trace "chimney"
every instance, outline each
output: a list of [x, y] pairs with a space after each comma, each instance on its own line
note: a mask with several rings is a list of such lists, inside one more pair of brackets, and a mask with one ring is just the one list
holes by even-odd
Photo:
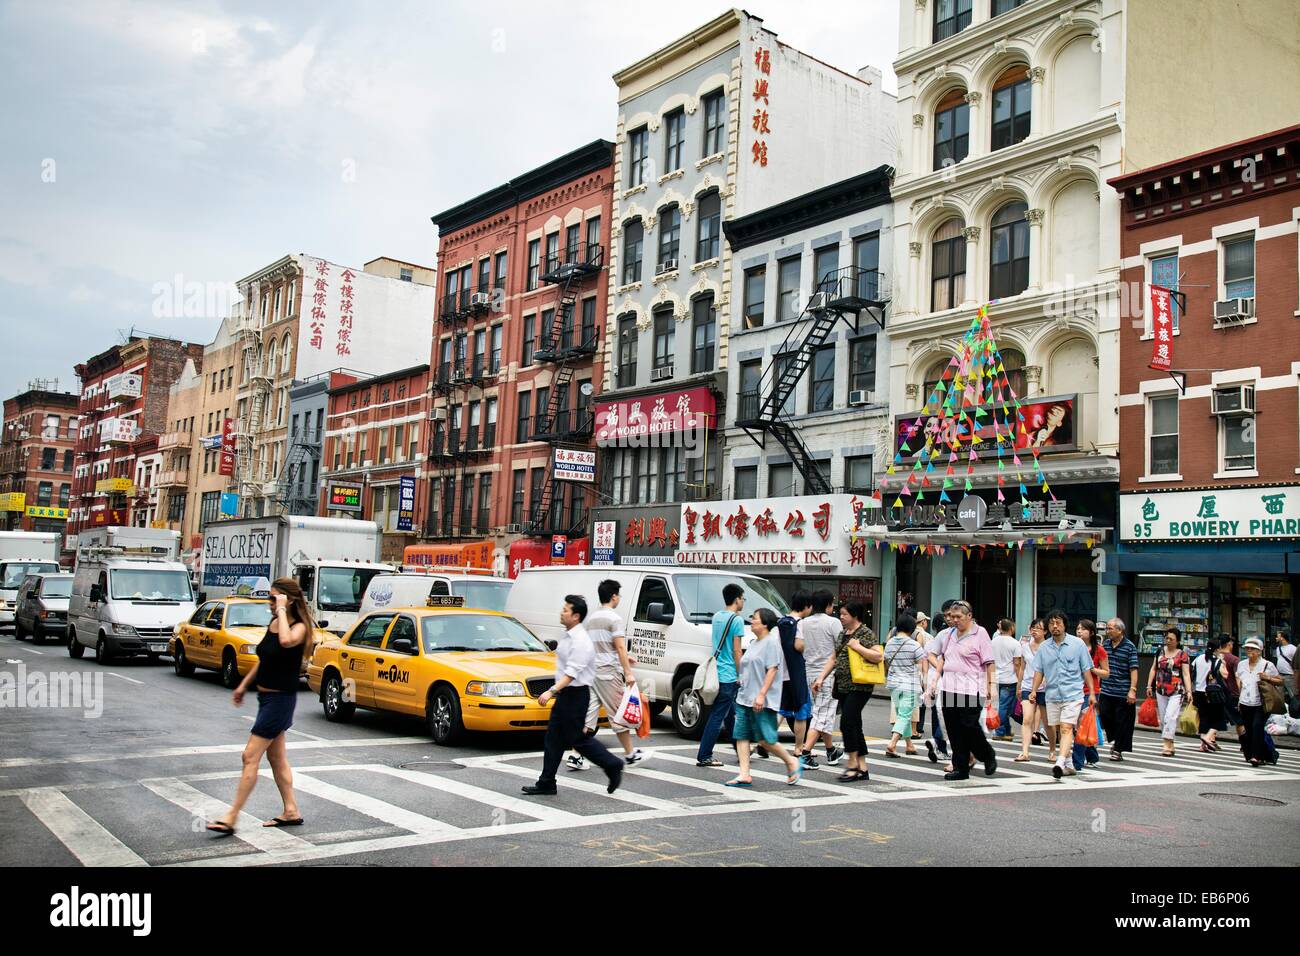
[[861, 68], [857, 71], [858, 78], [879, 89], [882, 82], [882, 72], [879, 68], [869, 65]]

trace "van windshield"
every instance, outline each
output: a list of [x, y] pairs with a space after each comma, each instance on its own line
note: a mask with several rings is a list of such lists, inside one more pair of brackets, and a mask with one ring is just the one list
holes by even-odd
[[43, 580], [41, 588], [41, 596], [47, 598], [70, 598], [73, 581], [72, 577], [56, 577]]
[[497, 580], [485, 580], [483, 581], [457, 581], [451, 583], [450, 588], [453, 594], [463, 596], [465, 600], [465, 606], [479, 609], [504, 612], [513, 582]]
[[156, 569], [114, 569], [110, 573], [112, 599], [119, 600], [185, 602], [192, 600], [189, 576], [185, 571]]
[[546, 652], [548, 648], [526, 628], [513, 618], [470, 614], [437, 614], [424, 617], [421, 624], [424, 649], [427, 654], [454, 651], [511, 651]]
[[697, 623], [707, 623], [711, 621], [715, 612], [723, 609], [722, 591], [729, 584], [735, 583], [744, 589], [745, 595], [744, 614], [746, 618], [759, 608], [770, 607], [779, 617], [789, 613], [789, 608], [785, 600], [771, 583], [762, 578], [741, 575], [693, 574], [677, 574], [673, 578], [687, 620]]
[[371, 579], [377, 575], [386, 572], [380, 568], [367, 568], [323, 567], [319, 569], [318, 590], [318, 605], [321, 610], [346, 611], [359, 611], [362, 598]]
[[59, 571], [58, 563], [48, 562], [7, 562], [3, 566], [1, 587], [6, 590], [17, 589], [28, 574], [49, 573], [55, 573]]

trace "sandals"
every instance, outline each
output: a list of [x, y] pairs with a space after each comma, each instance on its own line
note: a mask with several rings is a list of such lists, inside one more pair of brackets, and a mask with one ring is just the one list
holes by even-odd
[[707, 760], [697, 760], [696, 766], [703, 768], [718, 768], [724, 766], [722, 762], [715, 758], [710, 758]]
[[901, 757], [896, 751], [892, 749], [886, 748], [884, 752], [886, 757], [896, 759], [901, 759]]
[[723, 784], [724, 786], [734, 788], [749, 788], [753, 786], [752, 780], [747, 781], [737, 778]]
[[206, 824], [206, 829], [222, 837], [233, 836], [236, 832], [235, 827], [220, 821], [211, 821]]
[[849, 770], [844, 773], [839, 775], [836, 779], [841, 782], [851, 783], [861, 780], [868, 776], [865, 771]]
[[1013, 762], [1030, 762], [1032, 758], [1027, 755], [1019, 755], [1014, 758]]
[[267, 828], [292, 827], [304, 825], [305, 821], [302, 816], [292, 819], [286, 819], [282, 817], [276, 817], [271, 820], [264, 823], [263, 826]]
[[804, 769], [802, 764], [796, 764], [796, 769], [787, 775], [786, 785], [791, 786], [797, 785], [801, 780]]

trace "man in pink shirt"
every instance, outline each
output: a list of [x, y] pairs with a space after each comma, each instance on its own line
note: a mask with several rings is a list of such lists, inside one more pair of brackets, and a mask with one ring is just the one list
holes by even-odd
[[944, 722], [951, 742], [953, 770], [945, 774], [945, 780], [968, 779], [971, 755], [983, 762], [986, 775], [991, 776], [996, 772], [996, 756], [981, 728], [981, 693], [986, 693], [989, 700], [996, 699], [996, 671], [990, 638], [986, 630], [974, 621], [972, 609], [968, 602], [958, 601], [948, 610], [952, 627], [943, 634], [938, 653], [929, 655], [929, 662], [938, 672]]

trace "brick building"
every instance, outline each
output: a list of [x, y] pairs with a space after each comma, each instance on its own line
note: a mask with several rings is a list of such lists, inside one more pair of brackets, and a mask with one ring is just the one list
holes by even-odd
[[201, 364], [204, 346], [153, 336], [132, 336], [126, 344], [113, 346], [74, 367], [81, 384], [71, 506], [67, 529], [69, 534], [76, 534], [85, 528], [102, 524], [132, 524], [134, 509], [149, 510], [148, 495], [141, 499], [136, 490], [136, 445], [141, 439], [163, 433], [167, 428], [170, 386], [179, 378], [188, 359]]
[[[1171, 622], [1185, 632], [1184, 646], [1199, 647], [1209, 634], [1230, 633], [1240, 640], [1294, 620], [1300, 572], [1300, 365], [1300, 126], [1294, 126], [1109, 179], [1122, 201], [1122, 279], [1135, 319], [1122, 328], [1119, 416], [1121, 471], [1119, 580], [1147, 651]], [[1153, 319], [1152, 286], [1174, 291], [1167, 318]], [[1156, 349], [1169, 348], [1166, 371]]]
[[5, 530], [64, 532], [69, 508], [73, 478], [74, 449], [78, 426], [78, 398], [75, 394], [57, 391], [57, 383], [39, 382], [29, 383], [28, 389], [4, 401], [4, 418], [0, 433], [0, 519]]
[[[418, 366], [363, 379], [339, 372], [330, 373], [331, 385], [328, 391], [328, 411], [325, 421], [320, 513], [327, 516], [359, 518], [378, 522], [382, 531], [381, 560], [400, 562], [405, 545], [413, 542], [418, 534], [426, 489], [421, 489], [424, 463], [424, 424], [428, 417], [428, 365]], [[401, 499], [404, 484], [411, 495], [409, 508], [404, 508]]]
[[552, 447], [590, 448], [592, 431], [591, 399], [603, 376], [600, 342], [606, 320], [607, 290], [605, 280], [612, 193], [612, 144], [599, 139], [432, 217], [439, 230], [438, 322], [431, 355], [432, 413], [425, 537], [455, 539], [492, 538], [495, 548], [529, 550], [553, 534], [584, 536], [595, 488], [551, 479]]

